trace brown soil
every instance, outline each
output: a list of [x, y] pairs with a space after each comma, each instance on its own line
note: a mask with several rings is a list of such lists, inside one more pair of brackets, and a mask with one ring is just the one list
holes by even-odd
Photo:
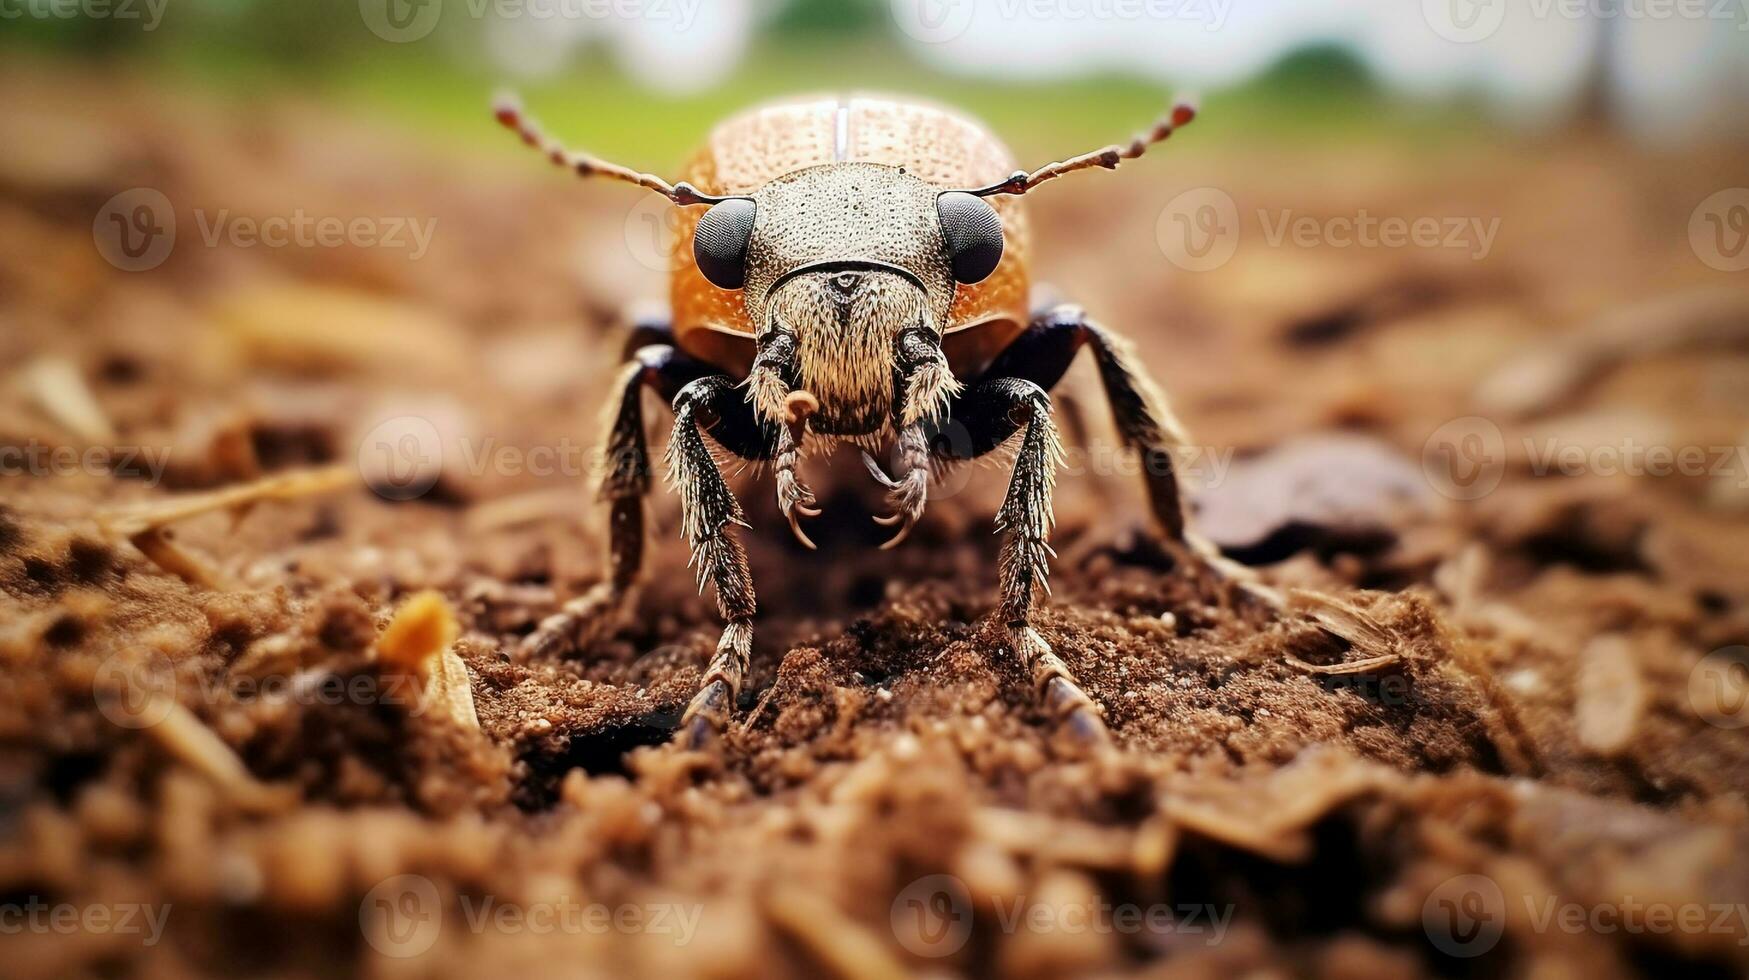
[[[0, 905], [169, 906], [162, 942], [119, 930], [15, 931], [4, 940], [5, 975], [892, 975], [896, 973], [1403, 976], [1444, 973], [1603, 977], [1680, 968], [1749, 970], [1748, 746], [1731, 717], [1697, 713], [1722, 648], [1749, 641], [1749, 536], [1741, 462], [1713, 476], [1539, 475], [1521, 446], [1568, 445], [1738, 446], [1749, 429], [1749, 290], [1696, 261], [1683, 232], [1696, 202], [1748, 179], [1740, 151], [1667, 163], [1594, 138], [1411, 154], [1376, 145], [1264, 151], [1184, 152], [1065, 184], [1035, 204], [1043, 273], [1137, 341], [1201, 443], [1239, 453], [1201, 507], [1208, 529], [1277, 585], [1322, 589], [1366, 610], [1396, 638], [1394, 664], [1340, 674], [1359, 654], [1303, 621], [1236, 606], [1228, 590], [1175, 566], [1148, 534], [1137, 489], [1125, 478], [1072, 474], [1058, 488], [1057, 573], [1039, 627], [1108, 714], [1118, 751], [1088, 756], [1057, 740], [986, 617], [993, 603], [991, 515], [1003, 473], [978, 469], [896, 553], [875, 552], [877, 489], [858, 477], [826, 498], [815, 555], [789, 543], [762, 474], [743, 476], [762, 617], [737, 723], [713, 752], [688, 756], [662, 744], [716, 641], [713, 606], [692, 589], [670, 499], [655, 502], [648, 585], [613, 636], [573, 656], [528, 661], [516, 640], [604, 570], [600, 523], [575, 474], [454, 465], [482, 447], [588, 447], [622, 339], [620, 305], [660, 287], [621, 244], [632, 191], [576, 187], [496, 146], [489, 121], [438, 146], [287, 103], [244, 115], [37, 68], [7, 73], [0, 171], [0, 357], [18, 376], [0, 395], [0, 446], [171, 448], [161, 486], [133, 466], [0, 480]], [[364, 433], [401, 414], [431, 419], [446, 441], [444, 478], [423, 498], [398, 504], [357, 486], [193, 515], [153, 542], [117, 523], [145, 504], [337, 464], [351, 475]], [[419, 589], [437, 589], [457, 612], [478, 729], [394, 702], [374, 642], [396, 607]], [[1494, 252], [1266, 247], [1258, 209], [1314, 214], [1478, 215], [1502, 220]], [[206, 246], [200, 222], [237, 214], [436, 217], [429, 255], [382, 249]], [[1160, 261], [1152, 219], [1178, 190], [1209, 183], [1241, 200], [1248, 244], [1222, 270], [1193, 276]], [[92, 248], [92, 215], [128, 187], [158, 188], [178, 210], [177, 250], [151, 273], [117, 273]], [[1422, 447], [1444, 423], [1471, 415], [1497, 422], [1509, 448], [1499, 489], [1459, 505], [1428, 488]], [[699, 913], [685, 936], [648, 919], [602, 928], [470, 927], [485, 900], [522, 913], [565, 905]], [[1542, 917], [1551, 904], [1611, 913], [1649, 904], [1706, 909], [1705, 929], [1561, 929]], [[1111, 906], [1174, 910], [1176, 929], [1007, 928], [1014, 903], [1046, 913]], [[1543, 349], [1594, 368], [1571, 387], [1537, 371], [1500, 381], [1505, 366]], [[1111, 442], [1087, 366], [1062, 393], [1095, 444]], [[1462, 957], [1443, 898], [1504, 936], [1481, 957]], [[128, 685], [172, 695], [184, 712], [130, 727]], [[108, 434], [68, 407], [89, 390]], [[1225, 922], [1218, 937], [1188, 913], [1206, 907]]]

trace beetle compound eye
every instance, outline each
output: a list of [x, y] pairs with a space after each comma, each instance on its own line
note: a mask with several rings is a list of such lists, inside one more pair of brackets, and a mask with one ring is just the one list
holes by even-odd
[[1004, 252], [1003, 226], [1000, 218], [992, 206], [981, 198], [962, 192], [948, 192], [938, 197], [938, 212], [955, 280], [962, 284], [974, 284], [988, 277], [996, 268]]
[[708, 281], [720, 288], [729, 290], [740, 289], [745, 283], [745, 262], [755, 218], [755, 202], [745, 199], [730, 199], [713, 205], [701, 219], [696, 229], [693, 244], [694, 256], [700, 270]]

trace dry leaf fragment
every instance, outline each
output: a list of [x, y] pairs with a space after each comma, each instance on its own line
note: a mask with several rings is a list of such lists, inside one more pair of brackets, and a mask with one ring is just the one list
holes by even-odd
[[1099, 869], [1128, 870], [1134, 867], [1136, 848], [1133, 834], [1126, 830], [1108, 829], [1084, 823], [1061, 820], [1045, 815], [1004, 808], [986, 807], [975, 812], [974, 823], [980, 837], [1012, 853], [1043, 859], [1049, 863]]
[[238, 486], [205, 492], [179, 495], [166, 499], [100, 511], [95, 516], [100, 527], [111, 536], [128, 538], [181, 520], [211, 512], [242, 507], [266, 500], [289, 500], [326, 493], [356, 484], [359, 480], [358, 472], [352, 466], [336, 465], [325, 467], [290, 471]]
[[117, 438], [113, 426], [101, 408], [76, 365], [66, 359], [46, 357], [34, 362], [24, 369], [24, 382], [30, 394], [44, 412], [59, 425], [91, 444], [110, 444]]
[[1287, 660], [1298, 668], [1331, 675], [1366, 673], [1391, 665], [1401, 659], [1401, 652], [1393, 634], [1368, 613], [1351, 604], [1322, 593], [1301, 589], [1294, 589], [1289, 592], [1290, 605], [1305, 612], [1326, 631], [1348, 642], [1357, 651], [1365, 655], [1363, 659], [1336, 665], [1320, 666], [1306, 663], [1290, 656]]
[[1289, 764], [1260, 779], [1237, 780], [1227, 779], [1186, 781], [1169, 790], [1162, 800], [1161, 810], [1175, 825], [1200, 835], [1284, 863], [1298, 863], [1310, 856], [1312, 847], [1307, 829], [1335, 808], [1359, 796], [1390, 784], [1390, 772], [1339, 751], [1313, 748]]
[[163, 527], [154, 527], [131, 536], [128, 540], [153, 563], [192, 586], [218, 591], [228, 590], [234, 583], [209, 562], [183, 547], [172, 539]]
[[152, 713], [164, 712], [162, 720], [144, 729], [169, 753], [204, 776], [239, 805], [249, 809], [270, 809], [281, 800], [282, 794], [257, 781], [231, 747], [183, 705], [172, 700], [165, 704], [148, 710]]
[[465, 334], [453, 322], [432, 309], [355, 290], [290, 283], [277, 283], [241, 288], [218, 299], [209, 312], [250, 361], [275, 367], [314, 372], [368, 369], [391, 363], [405, 375], [460, 374], [469, 367]]
[[794, 886], [779, 886], [770, 893], [763, 904], [765, 913], [774, 924], [793, 938], [834, 974], [852, 980], [901, 980], [911, 975], [891, 952], [889, 943], [876, 936], [865, 926], [840, 912], [825, 896], [807, 893]]
[[413, 681], [418, 695], [417, 708], [431, 707], [465, 728], [479, 729], [479, 724], [466, 669], [453, 647], [460, 631], [454, 612], [440, 593], [428, 590], [413, 596], [403, 603], [377, 641], [376, 652], [379, 663], [390, 673], [407, 677]]
[[1647, 699], [1638, 663], [1626, 638], [1618, 634], [1598, 636], [1588, 644], [1581, 659], [1577, 680], [1575, 718], [1579, 740], [1590, 750], [1604, 756], [1613, 756], [1622, 752], [1633, 740]]

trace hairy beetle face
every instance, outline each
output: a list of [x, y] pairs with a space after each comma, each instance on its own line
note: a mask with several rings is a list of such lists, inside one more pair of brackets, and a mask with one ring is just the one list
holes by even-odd
[[796, 384], [816, 397], [820, 407], [810, 424], [815, 432], [851, 436], [875, 431], [891, 414], [896, 339], [903, 329], [930, 325], [927, 295], [905, 274], [882, 268], [828, 267], [804, 271], [787, 277], [770, 295], [768, 329], [787, 332], [795, 338], [797, 373]]
[[793, 381], [816, 397], [820, 408], [810, 424], [815, 431], [848, 436], [872, 433], [891, 417], [897, 342], [902, 331], [916, 329], [936, 338], [944, 333], [958, 285], [980, 282], [994, 271], [1004, 251], [1002, 219], [989, 204], [970, 194], [945, 191], [895, 167], [862, 162], [812, 167], [772, 180], [745, 201], [726, 201], [713, 206], [700, 221], [693, 244], [702, 273], [720, 288], [740, 284], [746, 309], [761, 339], [777, 331], [793, 336], [800, 376]]
[[769, 300], [786, 281], [811, 272], [887, 272], [920, 294], [936, 330], [946, 321], [956, 283], [937, 205], [941, 190], [895, 167], [851, 162], [807, 168], [769, 182], [754, 194], [755, 214], [746, 253], [744, 289], [748, 314], [764, 330]]

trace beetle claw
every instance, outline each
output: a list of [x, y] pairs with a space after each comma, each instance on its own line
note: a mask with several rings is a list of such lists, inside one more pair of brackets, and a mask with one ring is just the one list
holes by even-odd
[[891, 550], [895, 548], [907, 539], [916, 523], [916, 520], [905, 520], [899, 514], [891, 515], [892, 520], [888, 521], [876, 518], [877, 523], [890, 525], [904, 520], [903, 525], [893, 537], [880, 546], [880, 550]]
[[[795, 537], [802, 545], [810, 550], [817, 550], [817, 546], [806, 534], [800, 526], [798, 512], [802, 509], [798, 506], [787, 515], [790, 528]], [[819, 512], [815, 510], [815, 514], [809, 516], [816, 516]]]

